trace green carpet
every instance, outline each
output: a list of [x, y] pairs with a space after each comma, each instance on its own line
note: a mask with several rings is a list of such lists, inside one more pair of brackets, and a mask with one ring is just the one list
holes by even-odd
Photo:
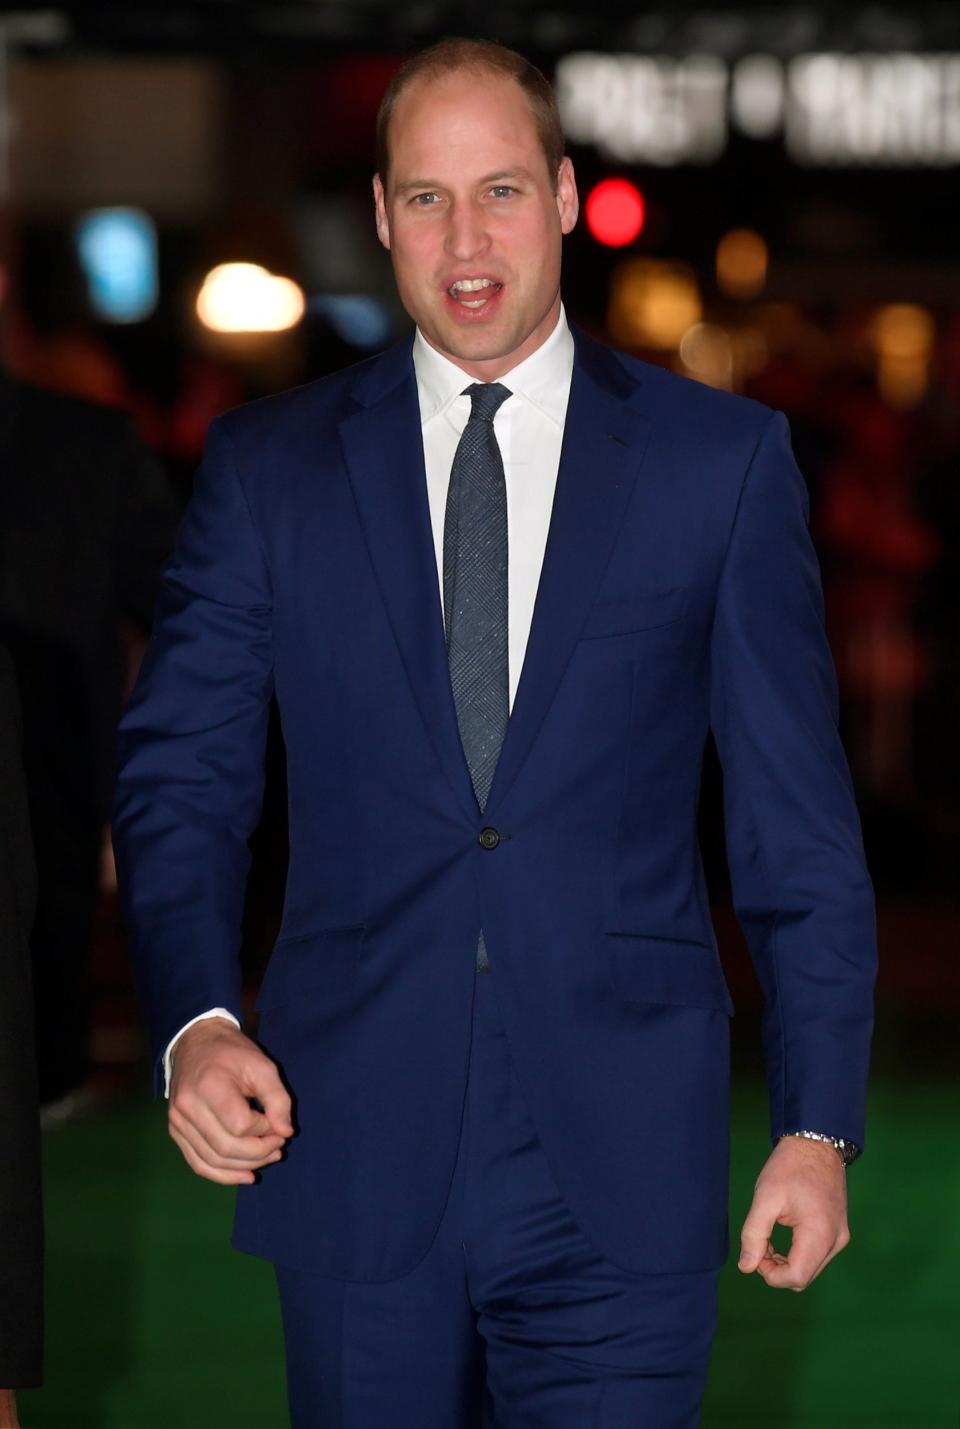
[[[47, 1137], [48, 1311], [46, 1386], [20, 1397], [24, 1429], [282, 1429], [286, 1423], [279, 1320], [270, 1267], [228, 1249], [232, 1193], [192, 1177], [166, 1135], [163, 1107], [137, 1102], [116, 1108]], [[769, 1290], [756, 1277], [740, 1278], [732, 1264], [724, 1271], [720, 1322], [703, 1422], [704, 1429], [851, 1429], [956, 1429], [958, 1421], [958, 1298], [960, 1159], [954, 1099], [944, 1084], [877, 1084], [872, 1095], [869, 1154], [850, 1173], [852, 1245], [804, 1295]], [[765, 1099], [760, 1086], [739, 1084], [734, 1099], [733, 1243], [765, 1150]]]

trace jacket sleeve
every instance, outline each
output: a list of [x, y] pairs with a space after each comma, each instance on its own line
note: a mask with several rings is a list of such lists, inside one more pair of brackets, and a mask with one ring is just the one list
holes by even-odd
[[875, 913], [849, 771], [839, 738], [836, 677], [825, 634], [819, 568], [808, 530], [807, 490], [792, 455], [787, 421], [782, 413], [772, 413], [760, 437], [745, 476], [719, 582], [711, 654], [711, 724], [722, 764], [727, 852], [734, 903], [765, 996], [763, 1034], [774, 1139], [787, 1130], [811, 1129], [864, 1144], [865, 1101], [876, 967]]
[[230, 440], [221, 418], [211, 428], [201, 468], [171, 557], [165, 569], [152, 637], [134, 693], [120, 723], [113, 832], [120, 888], [136, 974], [146, 1006], [158, 1083], [163, 1052], [174, 1033], [199, 1013], [219, 1005], [241, 1018], [240, 938], [250, 838], [262, 804], [264, 750], [273, 681], [270, 580], [267, 565], [233, 459]]

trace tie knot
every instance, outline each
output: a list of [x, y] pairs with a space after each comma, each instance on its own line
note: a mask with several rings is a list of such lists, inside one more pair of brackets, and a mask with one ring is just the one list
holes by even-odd
[[465, 389], [461, 395], [469, 395], [472, 404], [471, 419], [492, 421], [497, 411], [504, 401], [513, 394], [509, 389], [498, 383], [476, 383]]

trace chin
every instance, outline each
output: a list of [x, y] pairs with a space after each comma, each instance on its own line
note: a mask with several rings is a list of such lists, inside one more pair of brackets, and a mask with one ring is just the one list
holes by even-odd
[[470, 330], [455, 329], [443, 334], [442, 341], [445, 350], [458, 356], [476, 361], [491, 360], [507, 355], [516, 344], [510, 335], [492, 328], [484, 329], [478, 327]]

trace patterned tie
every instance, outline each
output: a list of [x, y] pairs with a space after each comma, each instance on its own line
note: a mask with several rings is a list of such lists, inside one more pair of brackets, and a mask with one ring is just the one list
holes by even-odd
[[[508, 388], [495, 383], [470, 385], [463, 394], [471, 397], [472, 411], [454, 456], [446, 503], [443, 545], [444, 609], [449, 670], [460, 735], [478, 805], [484, 811], [509, 718], [508, 635], [508, 541], [506, 494], [503, 464], [492, 423], [497, 410], [511, 394]], [[481, 930], [477, 953], [477, 968], [489, 970], [489, 963]]]

